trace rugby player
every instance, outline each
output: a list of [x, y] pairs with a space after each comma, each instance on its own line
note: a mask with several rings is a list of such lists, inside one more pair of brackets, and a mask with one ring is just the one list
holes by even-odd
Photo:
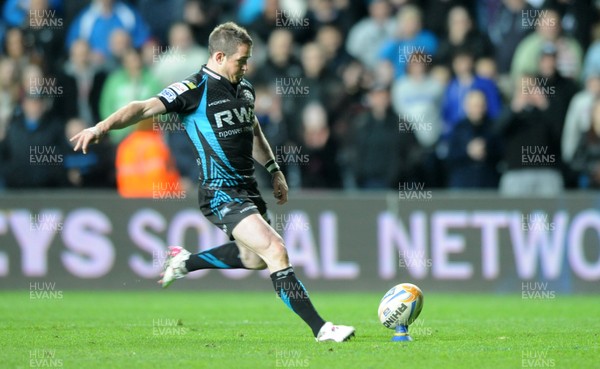
[[165, 287], [194, 270], [217, 268], [224, 269], [241, 268], [258, 270], [268, 268], [275, 290], [284, 303], [310, 327], [317, 341], [345, 341], [354, 335], [354, 327], [333, 324], [322, 319], [314, 307], [303, 284], [296, 277], [282, 239], [270, 225], [265, 202], [259, 193], [254, 175], [254, 159], [272, 174], [273, 194], [279, 204], [285, 204], [288, 196], [288, 186], [257, 120], [253, 113], [255, 94], [253, 87], [244, 77], [252, 51], [252, 39], [245, 30], [231, 21], [216, 27], [209, 36], [209, 60], [199, 71], [182, 81], [171, 84], [156, 96], [147, 100], [131, 102], [94, 126], [86, 129], [74, 136], [70, 141], [76, 141], [74, 149], [87, 153], [88, 144], [97, 142], [110, 130], [121, 129], [158, 114], [178, 113], [190, 139], [197, 151], [200, 168], [199, 207], [207, 219], [227, 233], [231, 242], [194, 255], [180, 246], [171, 246], [160, 283]]

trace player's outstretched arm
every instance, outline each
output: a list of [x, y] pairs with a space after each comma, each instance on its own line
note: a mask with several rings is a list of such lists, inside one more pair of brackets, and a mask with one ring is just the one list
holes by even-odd
[[255, 116], [254, 131], [253, 154], [254, 159], [268, 170], [272, 175], [273, 195], [278, 201], [277, 203], [281, 205], [287, 202], [288, 194], [288, 187], [284, 176], [276, 162], [275, 158], [269, 144], [262, 131], [256, 117]]
[[133, 101], [121, 108], [104, 120], [98, 123], [94, 126], [83, 130], [71, 138], [70, 141], [77, 141], [73, 151], [81, 149], [85, 155], [87, 152], [87, 148], [90, 143], [96, 143], [110, 130], [121, 129], [153, 116], [153, 115], [165, 113], [166, 109], [163, 103], [158, 98], [154, 97], [147, 100], [141, 101]]

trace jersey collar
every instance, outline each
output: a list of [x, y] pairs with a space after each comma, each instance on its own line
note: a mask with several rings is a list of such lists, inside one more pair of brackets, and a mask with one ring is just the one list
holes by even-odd
[[237, 95], [238, 88], [240, 85], [240, 83], [236, 84], [231, 83], [228, 79], [219, 74], [206, 66], [206, 64], [204, 64], [201, 69], [201, 71], [210, 77], [218, 81], [224, 85], [227, 88], [231, 90], [233, 94]]
[[217, 80], [222, 80], [224, 79], [221, 75], [207, 67], [207, 66], [208, 65], [204, 64], [201, 69], [202, 72]]

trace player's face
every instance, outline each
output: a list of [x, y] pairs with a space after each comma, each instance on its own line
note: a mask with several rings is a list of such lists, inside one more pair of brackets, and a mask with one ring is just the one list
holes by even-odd
[[243, 44], [239, 45], [236, 53], [232, 55], [225, 57], [223, 67], [222, 73], [230, 82], [235, 83], [239, 83], [248, 69], [248, 60], [251, 56], [251, 47], [248, 45]]

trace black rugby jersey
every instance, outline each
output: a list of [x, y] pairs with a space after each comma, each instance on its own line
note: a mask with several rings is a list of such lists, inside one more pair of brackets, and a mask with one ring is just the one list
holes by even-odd
[[212, 188], [233, 187], [253, 181], [254, 163], [252, 158], [255, 92], [251, 84], [244, 78], [235, 86], [230, 81], [203, 65], [201, 70], [182, 81], [171, 84], [156, 96], [164, 103], [167, 113], [173, 112], [178, 114], [188, 135], [197, 151], [200, 169], [200, 181], [203, 186]]

